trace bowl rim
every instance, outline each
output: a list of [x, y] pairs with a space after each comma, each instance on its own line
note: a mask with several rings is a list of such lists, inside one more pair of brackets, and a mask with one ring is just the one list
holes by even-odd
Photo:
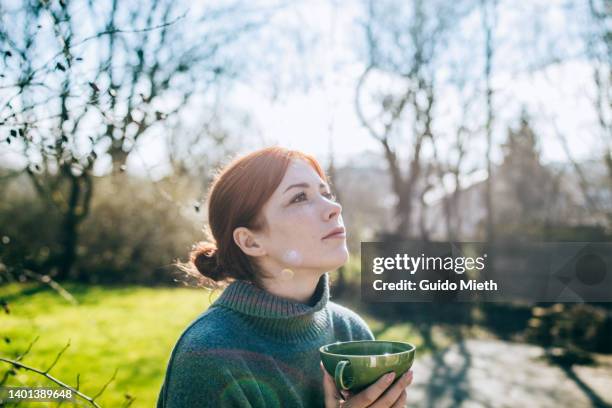
[[[319, 353], [326, 354], [336, 356], [348, 357], [353, 358], [369, 358], [375, 356], [391, 356], [414, 352], [416, 350], [416, 346], [411, 343], [398, 341], [384, 340], [356, 340], [352, 341], [338, 341], [324, 345], [319, 348]], [[378, 354], [358, 355], [335, 353], [323, 349], [337, 344], [358, 343], [375, 343], [373, 342], [381, 343], [385, 343], [398, 344], [403, 346], [407, 345], [411, 347], [407, 350], [404, 350], [399, 352]]]

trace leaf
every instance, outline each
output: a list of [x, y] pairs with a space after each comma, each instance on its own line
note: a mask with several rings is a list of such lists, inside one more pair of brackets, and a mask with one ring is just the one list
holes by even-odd
[[99, 92], [100, 90], [97, 85], [93, 82], [88, 82], [89, 86], [91, 87], [94, 92]]
[[6, 52], [5, 50], [5, 57], [10, 57], [12, 56], [12, 52], [7, 50]]
[[62, 64], [59, 62], [58, 61], [55, 68], [61, 71], [65, 72], [66, 70], [66, 69], [63, 64]]
[[10, 131], [10, 135], [13, 137], [16, 137], [17, 135], [17, 131], [15, 129], [11, 129]]

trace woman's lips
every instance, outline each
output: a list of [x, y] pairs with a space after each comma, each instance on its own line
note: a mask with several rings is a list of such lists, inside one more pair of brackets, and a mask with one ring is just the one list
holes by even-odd
[[322, 239], [333, 238], [344, 238], [346, 237], [344, 228], [340, 227], [338, 227], [331, 231], [329, 235], [326, 236]]
[[338, 238], [345, 238], [346, 236], [344, 232], [341, 232], [333, 234], [329, 236], [323, 239]]

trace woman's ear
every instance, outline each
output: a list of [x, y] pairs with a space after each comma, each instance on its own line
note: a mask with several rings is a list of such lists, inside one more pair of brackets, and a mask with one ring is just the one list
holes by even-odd
[[253, 233], [247, 228], [243, 227], [239, 227], [234, 230], [233, 234], [233, 238], [236, 244], [247, 255], [255, 257], [262, 256], [266, 254], [266, 253], [263, 247], [258, 241]]

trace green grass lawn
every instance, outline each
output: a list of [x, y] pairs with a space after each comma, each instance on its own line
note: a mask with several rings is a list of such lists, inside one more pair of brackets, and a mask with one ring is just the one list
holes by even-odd
[[[80, 373], [80, 390], [91, 397], [118, 371], [115, 379], [97, 401], [103, 407], [120, 407], [125, 401], [125, 393], [135, 398], [132, 407], [154, 407], [163, 379], [169, 355], [179, 335], [190, 322], [206, 309], [219, 292], [209, 299], [209, 292], [201, 289], [176, 288], [113, 287], [66, 285], [66, 289], [76, 297], [78, 304], [71, 304], [54, 291], [46, 287], [35, 286], [9, 285], [0, 288], [0, 297], [9, 301], [10, 315], [0, 310], [0, 355], [12, 358], [23, 352], [36, 337], [40, 337], [22, 363], [44, 369], [51, 364], [60, 350], [70, 341], [70, 345], [49, 374], [72, 386], [76, 385], [76, 376]], [[379, 339], [414, 341], [418, 346], [419, 340], [409, 323], [386, 326], [370, 316], [361, 314]], [[53, 385], [35, 373], [19, 370], [16, 376], [10, 377], [6, 385]], [[57, 406], [57, 403], [29, 403], [33, 407]], [[9, 368], [8, 364], [0, 362], [0, 379]], [[20, 406], [29, 406], [23, 402]]]
[[[0, 288], [0, 298], [9, 299], [10, 314], [0, 313], [0, 355], [13, 358], [25, 350], [36, 336], [41, 336], [21, 362], [39, 368], [47, 368], [53, 361], [58, 352], [70, 341], [70, 346], [49, 374], [71, 385], [76, 385], [76, 374], [80, 373], [80, 390], [91, 396], [96, 394], [118, 368], [116, 378], [97, 401], [104, 407], [120, 407], [124, 402], [126, 393], [135, 398], [133, 407], [153, 407], [156, 401], [171, 350], [182, 330], [209, 305], [208, 291], [185, 288], [161, 288], [125, 287], [121, 288], [65, 286], [78, 299], [79, 305], [73, 305], [65, 300], [54, 291], [48, 289], [29, 294], [17, 294], [25, 288], [14, 285]], [[17, 375], [10, 378], [6, 385], [48, 385], [45, 379], [34, 373], [19, 370]], [[30, 403], [30, 407], [55, 406], [58, 403]], [[0, 362], [0, 379], [10, 366]]]

